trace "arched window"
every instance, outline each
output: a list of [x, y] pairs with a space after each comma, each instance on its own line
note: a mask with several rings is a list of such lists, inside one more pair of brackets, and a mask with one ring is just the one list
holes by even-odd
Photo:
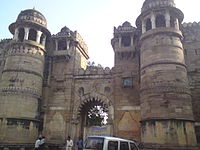
[[170, 19], [170, 27], [175, 27], [176, 21], [176, 19], [175, 18], [171, 16]]
[[37, 33], [34, 29], [30, 29], [29, 34], [28, 40], [36, 41]]
[[163, 15], [157, 15], [156, 18], [156, 27], [166, 27], [166, 23], [165, 18]]
[[131, 44], [131, 37], [128, 35], [124, 36], [122, 36], [122, 40], [121, 43], [122, 41], [122, 46], [127, 47], [129, 47]]
[[23, 42], [24, 38], [25, 32], [24, 28], [19, 28], [19, 31], [18, 38], [20, 42]]
[[152, 25], [151, 20], [149, 17], [146, 21], [146, 31], [151, 30], [152, 29]]
[[66, 39], [62, 39], [64, 40], [59, 40], [58, 43], [58, 50], [67, 50], [67, 46]]

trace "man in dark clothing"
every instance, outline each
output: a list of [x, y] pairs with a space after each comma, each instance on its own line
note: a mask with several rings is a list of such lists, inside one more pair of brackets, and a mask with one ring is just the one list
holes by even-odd
[[79, 137], [79, 139], [76, 144], [77, 144], [77, 146], [78, 150], [83, 150], [83, 141], [81, 137]]

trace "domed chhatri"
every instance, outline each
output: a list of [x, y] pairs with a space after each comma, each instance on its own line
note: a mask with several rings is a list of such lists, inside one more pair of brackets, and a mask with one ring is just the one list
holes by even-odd
[[47, 27], [47, 22], [45, 17], [38, 11], [34, 9], [26, 9], [28, 10], [21, 11], [17, 18], [16, 22], [11, 24], [9, 27], [10, 32], [13, 34], [14, 34], [14, 30], [18, 27], [22, 25], [24, 25], [24, 23], [38, 27], [42, 27], [45, 30]]

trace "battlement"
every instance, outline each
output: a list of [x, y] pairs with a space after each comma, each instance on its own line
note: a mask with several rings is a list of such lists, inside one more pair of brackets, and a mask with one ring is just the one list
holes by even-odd
[[190, 42], [199, 41], [200, 41], [200, 22], [191, 22], [187, 23], [183, 23], [182, 26], [182, 30], [184, 37], [184, 41]]
[[111, 69], [108, 67], [104, 68], [106, 69], [100, 68], [87, 68], [86, 70], [82, 69], [79, 69], [78, 74], [78, 75], [82, 76], [89, 75], [111, 75], [112, 73], [112, 69]]
[[185, 21], [182, 25], [183, 28], [189, 28], [196, 27], [200, 27], [200, 22], [191, 22], [185, 23]]
[[6, 48], [4, 47], [9, 43], [11, 43], [9, 42], [13, 39], [1, 39], [0, 42], [0, 49]]

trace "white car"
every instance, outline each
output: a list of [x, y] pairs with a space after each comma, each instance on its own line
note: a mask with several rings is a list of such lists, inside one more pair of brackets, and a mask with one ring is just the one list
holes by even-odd
[[85, 143], [84, 148], [83, 150], [139, 150], [139, 149], [134, 141], [120, 138], [107, 136], [88, 136]]

